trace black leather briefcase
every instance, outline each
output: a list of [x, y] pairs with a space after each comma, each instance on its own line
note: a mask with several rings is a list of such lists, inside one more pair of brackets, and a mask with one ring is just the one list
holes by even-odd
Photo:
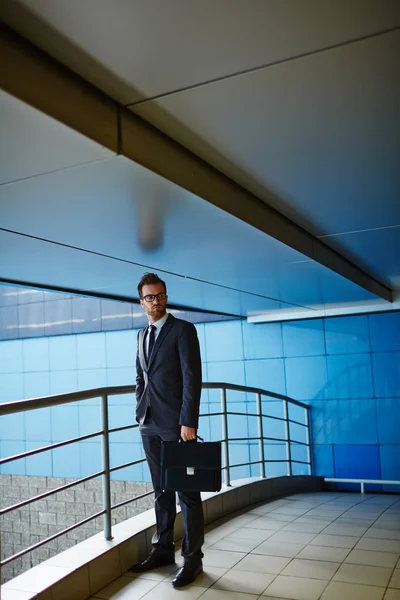
[[161, 483], [163, 491], [219, 491], [221, 488], [221, 442], [205, 442], [198, 436], [201, 441], [196, 443], [188, 442], [162, 442], [161, 459]]

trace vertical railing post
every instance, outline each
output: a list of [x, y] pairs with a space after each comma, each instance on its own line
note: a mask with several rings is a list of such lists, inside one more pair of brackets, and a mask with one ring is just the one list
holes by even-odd
[[104, 536], [106, 540], [113, 540], [111, 522], [111, 501], [110, 478], [110, 464], [109, 441], [108, 403], [108, 396], [106, 394], [101, 397], [101, 416], [102, 434], [101, 438], [102, 456], [102, 467], [103, 473], [102, 477], [103, 489], [103, 507], [105, 511], [104, 518]]
[[285, 429], [286, 449], [286, 456], [288, 467], [288, 475], [291, 476], [292, 474], [291, 451], [290, 436], [289, 418], [288, 411], [288, 404], [287, 400], [283, 400], [284, 416]]
[[363, 482], [361, 482], [361, 494], [365, 494], [365, 483]]
[[261, 394], [256, 392], [256, 398], [258, 421], [258, 426], [259, 448], [260, 470], [260, 477], [265, 479], [265, 466], [264, 445], [263, 430], [262, 413], [262, 409]]
[[310, 429], [309, 414], [310, 408], [304, 408], [305, 412], [306, 432], [307, 454], [307, 460], [309, 468], [309, 475], [312, 475], [312, 460], [311, 456]]
[[223, 452], [225, 467], [225, 485], [230, 487], [230, 472], [229, 457], [228, 434], [228, 426], [227, 409], [226, 392], [226, 388], [221, 388], [221, 395], [220, 393], [221, 401], [222, 423]]

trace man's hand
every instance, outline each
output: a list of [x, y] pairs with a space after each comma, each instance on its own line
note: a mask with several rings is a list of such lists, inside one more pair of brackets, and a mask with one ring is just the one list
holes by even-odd
[[194, 428], [185, 426], [181, 426], [181, 437], [186, 443], [186, 441], [195, 440], [196, 438], [196, 429]]

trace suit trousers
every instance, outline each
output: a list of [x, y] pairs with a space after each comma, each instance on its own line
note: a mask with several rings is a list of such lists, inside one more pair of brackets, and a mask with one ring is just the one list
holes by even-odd
[[[149, 411], [145, 420], [140, 427], [143, 445], [151, 476], [155, 495], [156, 531], [152, 539], [152, 543], [154, 550], [169, 554], [174, 553], [174, 524], [176, 516], [176, 491], [163, 491], [161, 487], [161, 441], [178, 441], [180, 437], [180, 426], [167, 429], [162, 429], [154, 423]], [[185, 562], [200, 562], [203, 556], [201, 549], [204, 542], [204, 516], [200, 492], [178, 492], [184, 527], [184, 535], [182, 543], [181, 553]]]

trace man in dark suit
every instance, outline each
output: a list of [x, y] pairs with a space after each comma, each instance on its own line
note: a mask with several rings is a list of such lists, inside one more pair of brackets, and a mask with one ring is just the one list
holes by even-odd
[[[161, 442], [182, 440], [186, 442], [196, 440], [201, 390], [201, 359], [196, 329], [191, 323], [175, 318], [166, 312], [167, 296], [165, 283], [155, 273], [146, 273], [138, 284], [140, 302], [147, 314], [149, 326], [138, 333], [136, 395], [137, 399], [136, 418], [139, 423], [143, 445], [150, 471], [155, 495], [155, 507], [157, 528], [152, 540], [153, 549], [146, 559], [130, 568], [134, 572], [143, 572], [175, 562], [173, 529], [176, 513], [175, 492], [161, 490]], [[202, 569], [202, 545], [204, 541], [204, 520], [200, 492], [179, 492], [179, 497], [185, 532], [182, 544], [183, 567], [179, 571], [173, 581], [173, 587], [181, 587], [193, 582]]]

